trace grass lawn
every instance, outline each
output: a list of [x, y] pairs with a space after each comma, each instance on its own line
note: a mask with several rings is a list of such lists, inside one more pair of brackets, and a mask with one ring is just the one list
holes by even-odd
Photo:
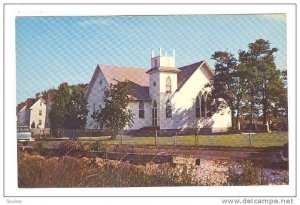
[[[171, 137], [157, 137], [156, 145], [161, 145], [177, 145], [186, 145], [193, 146], [197, 145], [206, 146], [218, 146], [241, 147], [245, 147], [250, 146], [249, 134], [225, 134], [223, 135], [199, 135], [196, 137], [192, 135], [188, 136], [183, 136]], [[251, 134], [251, 147], [262, 147], [277, 146], [281, 146], [288, 142], [288, 132], [275, 132], [273, 133], [263, 133]], [[118, 137], [114, 140], [108, 140], [111, 138], [108, 136], [104, 136], [102, 137], [83, 137], [79, 139], [82, 141], [103, 141], [103, 143], [112, 144], [121, 144], [122, 141], [122, 144], [139, 145], [155, 145], [155, 137], [135, 137], [123, 136], [122, 140], [121, 137]]]

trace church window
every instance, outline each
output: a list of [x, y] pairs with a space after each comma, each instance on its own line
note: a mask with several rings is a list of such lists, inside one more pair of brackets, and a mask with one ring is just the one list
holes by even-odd
[[201, 117], [206, 117], [206, 106], [205, 95], [202, 95], [201, 98]]
[[199, 118], [200, 118], [200, 103], [199, 96], [197, 96], [196, 99], [196, 117]]
[[171, 118], [172, 116], [172, 108], [170, 100], [168, 100], [166, 104], [166, 118]]
[[154, 80], [153, 84], [154, 88], [156, 86], [156, 82]]
[[152, 124], [153, 126], [157, 126], [157, 104], [155, 100], [154, 100], [153, 104], [152, 113]]
[[212, 103], [212, 96], [210, 92], [207, 96], [206, 101], [206, 115], [207, 117], [211, 117], [212, 116], [211, 107], [210, 107]]
[[102, 84], [102, 79], [100, 79], [100, 87]]
[[169, 76], [166, 80], [166, 93], [171, 93], [171, 79]]
[[139, 118], [144, 118], [144, 105], [143, 101], [140, 101], [139, 104]]

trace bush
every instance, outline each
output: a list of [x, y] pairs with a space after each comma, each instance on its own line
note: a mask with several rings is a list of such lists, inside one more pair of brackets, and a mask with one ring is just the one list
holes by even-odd
[[90, 151], [90, 146], [81, 142], [77, 140], [66, 140], [64, 141], [58, 145], [58, 149], [63, 152], [66, 153], [74, 151]]
[[232, 168], [232, 167], [229, 168], [228, 175], [228, 180], [227, 178], [228, 185], [239, 185], [243, 186], [252, 185], [261, 185], [262, 183], [259, 175], [261, 170], [261, 168], [253, 165], [253, 164], [250, 160], [246, 160], [248, 161], [243, 162], [242, 166], [237, 168], [237, 167]]
[[39, 141], [33, 145], [34, 148], [39, 150], [43, 148], [44, 148], [43, 142], [41, 141]]
[[169, 168], [159, 169], [154, 172], [148, 172], [145, 166], [134, 166], [129, 163], [102, 159], [98, 158], [78, 158], [67, 156], [46, 158], [39, 155], [31, 155], [24, 153], [20, 153], [18, 160], [18, 183], [20, 188], [54, 187], [139, 187], [162, 186], [192, 185], [187, 183], [191, 181], [186, 179], [186, 174], [181, 175], [181, 174], [175, 176], [170, 170]]

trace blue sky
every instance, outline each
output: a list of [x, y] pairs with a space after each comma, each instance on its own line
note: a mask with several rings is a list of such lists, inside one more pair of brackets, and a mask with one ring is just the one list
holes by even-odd
[[51, 88], [55, 88], [62, 82], [68, 82], [69, 84], [88, 83], [97, 64], [109, 64], [123, 66], [129, 66], [149, 68], [150, 62], [151, 48], [158, 54], [160, 48], [171, 54], [172, 49], [176, 48], [176, 66], [181, 66], [193, 63], [204, 59], [213, 67], [214, 63], [210, 58], [214, 51], [228, 51], [236, 55], [239, 49], [246, 50], [249, 43], [261, 38], [269, 40], [272, 47], [276, 47], [280, 50], [276, 54], [276, 66], [281, 69], [286, 69], [286, 24], [285, 15], [185, 15], [183, 16], [121, 16], [77, 17], [16, 17], [16, 36], [17, 102], [23, 101], [27, 98], [34, 97], [36, 92]]

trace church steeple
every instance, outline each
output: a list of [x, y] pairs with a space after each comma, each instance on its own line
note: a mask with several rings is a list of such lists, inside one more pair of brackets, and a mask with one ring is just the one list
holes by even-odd
[[153, 50], [151, 52], [151, 69], [147, 71], [148, 74], [159, 71], [161, 72], [165, 72], [176, 73], [180, 72], [180, 70], [176, 69], [175, 62], [175, 49], [173, 49], [172, 54], [172, 56], [168, 56], [167, 52], [166, 52], [163, 54], [161, 47], [159, 50], [159, 55], [157, 56], [155, 56]]

